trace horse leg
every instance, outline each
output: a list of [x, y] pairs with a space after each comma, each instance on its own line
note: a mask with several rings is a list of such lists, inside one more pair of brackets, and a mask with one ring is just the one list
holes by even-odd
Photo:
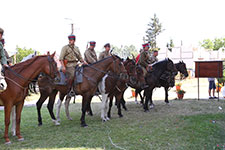
[[62, 101], [59, 97], [57, 104], [56, 111], [56, 116], [57, 120], [56, 119], [55, 124], [57, 122], [57, 125], [60, 125], [60, 111], [62, 103], [63, 99]]
[[15, 106], [13, 106], [11, 114], [12, 120], [12, 125], [11, 129], [13, 137], [14, 136], [16, 136], [16, 112], [15, 108], [16, 110]]
[[117, 103], [118, 113], [119, 117], [123, 117], [121, 110], [121, 105], [119, 104], [121, 104], [120, 100], [122, 96], [122, 93], [118, 93], [120, 94], [116, 95], [116, 99]]
[[143, 97], [140, 90], [139, 95], [141, 99], [141, 104], [144, 104], [144, 94]]
[[8, 131], [9, 126], [10, 122], [10, 115], [12, 107], [13, 107], [12, 104], [9, 104], [4, 106], [5, 120], [5, 131], [4, 136], [5, 140], [5, 144], [11, 144], [11, 141], [9, 140]]
[[111, 118], [111, 108], [113, 104], [113, 96], [108, 97], [110, 98], [108, 112], [108, 118]]
[[103, 122], [107, 121], [106, 116], [105, 118], [106, 110], [107, 105], [106, 107], [107, 104], [108, 94], [103, 94], [102, 92], [102, 102], [101, 113], [101, 117], [102, 121], [105, 121]]
[[126, 101], [124, 99], [124, 90], [122, 93], [121, 100], [120, 100], [123, 108], [126, 112], [127, 110], [127, 108], [125, 104], [126, 104]]
[[168, 87], [164, 87], [165, 91], [165, 101], [168, 105], [169, 104], [168, 97]]
[[54, 104], [56, 95], [58, 91], [54, 90], [54, 92], [53, 90], [49, 97], [49, 101], [47, 107], [50, 115], [52, 119], [55, 124], [55, 125], [59, 125], [57, 122], [54, 114], [53, 111]]
[[91, 102], [88, 102], [87, 107], [88, 115], [93, 116], [93, 113], [91, 107]]
[[145, 97], [144, 110], [145, 112], [149, 111], [148, 104], [148, 102], [150, 98], [152, 93], [150, 91], [152, 90], [147, 89], [143, 91], [145, 92]]
[[65, 109], [66, 115], [68, 119], [68, 120], [72, 120], [72, 118], [70, 116], [69, 110], [69, 106], [71, 98], [70, 96], [67, 96], [65, 102]]
[[153, 89], [150, 90], [150, 95], [149, 99], [150, 103], [149, 106], [150, 104], [150, 109], [154, 108], [154, 105], [152, 99], [152, 95]]
[[85, 121], [85, 115], [88, 105], [88, 101], [93, 97], [87, 94], [85, 94], [84, 96], [83, 94], [82, 105], [82, 115], [80, 119], [81, 123], [81, 127], [87, 127], [87, 125]]
[[135, 103], [138, 104], [137, 95], [138, 97], [138, 91], [139, 90], [135, 89]]
[[41, 126], [42, 124], [41, 109], [42, 106], [44, 102], [47, 98], [49, 95], [43, 92], [40, 92], [41, 95], [39, 99], [36, 104], [37, 111], [38, 115], [38, 126]]
[[24, 102], [23, 100], [20, 104], [16, 105], [16, 136], [18, 137], [18, 141], [22, 141], [25, 139], [21, 136], [20, 132], [20, 128], [21, 116], [21, 114], [23, 108]]

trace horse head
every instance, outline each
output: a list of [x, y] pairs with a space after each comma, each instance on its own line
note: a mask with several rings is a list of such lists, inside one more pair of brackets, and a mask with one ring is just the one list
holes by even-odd
[[54, 78], [58, 76], [58, 73], [57, 64], [54, 59], [55, 53], [54, 51], [54, 53], [50, 55], [48, 52], [47, 57], [47, 63], [43, 63], [45, 64], [44, 69], [44, 71], [43, 72], [48, 75], [52, 78]]
[[120, 57], [116, 55], [112, 55], [113, 62], [110, 66], [110, 70], [116, 74], [118, 76], [119, 76], [120, 79], [123, 80], [127, 81], [128, 79], [128, 75], [126, 70], [122, 62], [124, 61], [120, 58]]
[[178, 71], [177, 71], [176, 67], [171, 59], [167, 58], [166, 60], [167, 62], [167, 66], [166, 67], [167, 71], [169, 71], [173, 73], [173, 75], [177, 75]]
[[125, 62], [124, 60], [124, 65], [127, 71], [129, 78], [129, 85], [132, 87], [138, 87], [136, 86], [140, 87], [145, 84], [145, 81], [143, 72], [142, 68], [136, 65], [135, 60], [136, 59], [131, 59], [127, 58]]
[[178, 71], [182, 73], [182, 75], [183, 73], [185, 77], [188, 77], [188, 73], [187, 70], [186, 65], [183, 61], [179, 61], [179, 63], [177, 63], [176, 67]]

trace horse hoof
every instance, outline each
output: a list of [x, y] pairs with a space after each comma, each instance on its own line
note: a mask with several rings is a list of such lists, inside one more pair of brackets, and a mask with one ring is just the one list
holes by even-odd
[[85, 123], [80, 125], [82, 126], [80, 127], [84, 127], [85, 128], [89, 126]]
[[10, 145], [11, 143], [11, 141], [7, 141], [6, 143], [5, 141], [5, 145]]
[[38, 126], [42, 126], [42, 123], [39, 123]]
[[24, 138], [18, 138], [18, 141], [24, 141]]
[[106, 116], [106, 120], [109, 121], [111, 119], [107, 117]]
[[149, 112], [149, 110], [145, 109], [144, 112]]
[[150, 105], [150, 109], [153, 109], [154, 107], [154, 105]]
[[56, 121], [55, 124], [57, 126], [61, 125], [60, 124], [60, 122]]
[[68, 117], [68, 120], [72, 121], [72, 118], [70, 117]]
[[118, 116], [121, 118], [124, 116], [122, 114]]

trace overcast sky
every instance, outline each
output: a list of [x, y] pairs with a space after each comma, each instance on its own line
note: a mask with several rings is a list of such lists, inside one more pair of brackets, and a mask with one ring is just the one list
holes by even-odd
[[[147, 25], [152, 17], [156, 13], [165, 30], [158, 38], [158, 43], [159, 47], [164, 47], [171, 37], [177, 45], [182, 40], [184, 45], [198, 45], [198, 42], [206, 38], [225, 37], [225, 23], [224, 19], [225, 11], [225, 1], [223, 0], [150, 0], [0, 0], [1, 8], [0, 23], [0, 27], [5, 30], [6, 49], [9, 51], [15, 51], [16, 46], [30, 48], [37, 50], [41, 52], [48, 51], [60, 53], [62, 47], [68, 43], [67, 37], [71, 32], [70, 23], [74, 22], [75, 30], [75, 34], [77, 38], [76, 44], [80, 49], [82, 53], [85, 51], [87, 42], [93, 40], [97, 41], [96, 50], [100, 51], [105, 43], [109, 42], [114, 45], [135, 45], [138, 50], [143, 42], [143, 37], [147, 28]], [[70, 20], [64, 18], [70, 18]]]

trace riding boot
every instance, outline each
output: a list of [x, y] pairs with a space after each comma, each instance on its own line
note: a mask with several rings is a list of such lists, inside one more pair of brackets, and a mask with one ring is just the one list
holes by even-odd
[[59, 71], [60, 77], [59, 81], [55, 81], [55, 84], [58, 85], [66, 85], [67, 84], [66, 79], [67, 81], [66, 75], [61, 71]]

